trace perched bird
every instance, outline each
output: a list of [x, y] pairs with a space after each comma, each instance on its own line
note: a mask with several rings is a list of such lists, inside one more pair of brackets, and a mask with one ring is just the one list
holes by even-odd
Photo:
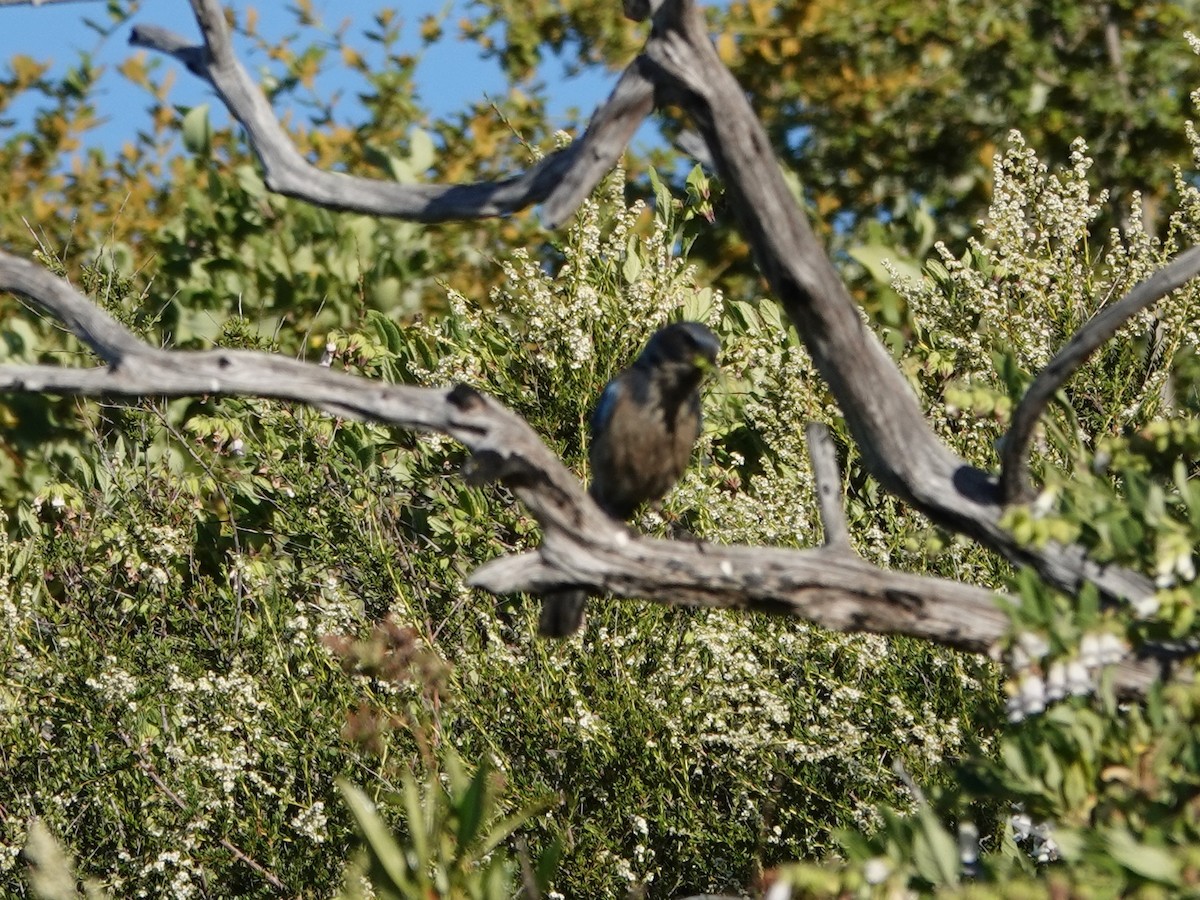
[[[693, 321], [670, 324], [655, 333], [631, 366], [610, 381], [602, 392], [591, 419], [590, 465], [592, 476], [589, 492], [598, 505], [614, 518], [626, 521], [641, 504], [659, 501], [682, 475], [700, 431], [701, 420], [699, 387], [708, 369], [714, 366], [720, 347], [719, 339], [705, 326]], [[544, 596], [538, 631], [545, 636], [564, 637], [576, 632], [582, 624], [586, 591], [564, 591]]]

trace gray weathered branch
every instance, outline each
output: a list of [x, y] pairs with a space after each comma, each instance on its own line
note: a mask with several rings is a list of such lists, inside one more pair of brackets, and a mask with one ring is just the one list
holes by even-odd
[[186, 47], [186, 41], [159, 30], [137, 32], [136, 42], [175, 55], [210, 79], [246, 131], [263, 164], [269, 187], [319, 205], [426, 221], [500, 214], [545, 199], [547, 220], [560, 223], [600, 179], [653, 101], [675, 101], [689, 113], [727, 186], [744, 233], [760, 267], [836, 397], [868, 470], [888, 489], [946, 527], [969, 536], [1020, 565], [1031, 565], [1049, 582], [1069, 593], [1092, 581], [1109, 601], [1139, 600], [1153, 593], [1152, 581], [1137, 572], [1095, 564], [1079, 547], [1023, 548], [999, 525], [1005, 499], [998, 478], [963, 461], [937, 438], [898, 367], [871, 332], [784, 181], [766, 135], [739, 85], [716, 55], [702, 15], [692, 0], [628, 4], [632, 15], [653, 15], [654, 25], [642, 55], [628, 67], [607, 104], [598, 111], [583, 138], [516, 181], [458, 187], [404, 186], [319, 171], [305, 162], [287, 138], [265, 98], [234, 57], [224, 18], [217, 0], [191, 0], [205, 40], [205, 48]]
[[758, 265], [836, 397], [868, 470], [889, 490], [942, 525], [969, 536], [1018, 564], [1033, 566], [1046, 581], [1074, 594], [1085, 581], [1094, 583], [1109, 601], [1139, 599], [1154, 593], [1152, 582], [1138, 572], [1095, 564], [1080, 548], [1052, 545], [1041, 548], [1021, 547], [1000, 524], [1004, 504], [997, 478], [968, 464], [940, 441], [924, 417], [914, 393], [878, 338], [868, 329], [855, 303], [786, 185], [768, 139], [739, 84], [721, 62], [709, 38], [704, 18], [693, 0], [671, 0], [659, 6], [644, 54], [659, 94], [670, 97], [687, 111], [714, 157], [742, 231], [752, 247]]
[[560, 198], [564, 191], [581, 201], [595, 184], [615, 164], [638, 125], [653, 107], [651, 86], [633, 65], [621, 79], [609, 100], [598, 110], [586, 132], [568, 147], [547, 156], [523, 174], [499, 181], [460, 185], [409, 185], [321, 170], [304, 159], [271, 109], [269, 101], [235, 56], [222, 8], [218, 0], [191, 0], [205, 42], [198, 47], [184, 37], [158, 26], [139, 26], [132, 31], [130, 43], [172, 56], [194, 73], [210, 82], [229, 110], [246, 130], [247, 138], [262, 164], [264, 182], [272, 191], [326, 208], [425, 222], [436, 222], [507, 215], [544, 201], [554, 208], [563, 208]]
[[1200, 247], [1194, 247], [1180, 254], [1167, 266], [1140, 282], [1119, 301], [1104, 308], [1085, 324], [1036, 377], [1018, 405], [1001, 447], [1001, 486], [1006, 503], [1024, 502], [1032, 499], [1033, 491], [1029, 478], [1028, 449], [1037, 424], [1053, 396], [1090, 356], [1114, 335], [1125, 322], [1200, 274]]
[[[547, 220], [561, 223], [616, 161], [625, 142], [655, 104], [675, 103], [687, 113], [721, 176], [756, 261], [837, 399], [868, 470], [889, 490], [941, 524], [1039, 572], [1048, 582], [1071, 593], [1090, 581], [1110, 600], [1140, 600], [1154, 591], [1151, 581], [1138, 572], [1095, 564], [1079, 546], [1021, 547], [1000, 524], [1010, 479], [1024, 476], [1006, 463], [1004, 487], [994, 475], [967, 464], [937, 438], [897, 365], [868, 327], [783, 179], [764, 131], [738, 84], [716, 55], [702, 15], [692, 0], [627, 0], [629, 11], [654, 19], [643, 53], [629, 66], [581, 139], [516, 178], [487, 184], [409, 186], [321, 171], [302, 159], [264, 97], [234, 55], [222, 10], [217, 0], [191, 0], [205, 42], [200, 47], [161, 29], [139, 28], [133, 42], [172, 55], [211, 83], [246, 131], [271, 189], [321, 206], [426, 222], [506, 214], [544, 200]], [[291, 399], [403, 427], [443, 430], [473, 449], [475, 471], [510, 484], [543, 525], [546, 540], [536, 553], [492, 562], [475, 574], [476, 582], [493, 590], [579, 585], [660, 600], [787, 611], [835, 628], [913, 633], [948, 645], [977, 651], [995, 639], [1003, 625], [987, 590], [876, 570], [842, 550], [836, 517], [824, 506], [829, 547], [801, 552], [679, 544], [637, 538], [599, 513], [575, 480], [520, 419], [491, 399], [463, 388], [449, 391], [374, 384], [289, 360], [238, 351], [174, 353], [147, 348], [64, 285], [31, 264], [0, 255], [2, 286], [24, 294], [59, 317], [110, 365], [94, 371], [29, 367], [0, 369], [0, 390], [37, 390], [125, 396], [229, 393]], [[1036, 398], [1026, 398], [1034, 422], [1041, 413]], [[1131, 663], [1140, 678], [1151, 670]], [[1019, 431], [1011, 445], [1028, 443]]]
[[[473, 451], [468, 477], [503, 482], [531, 511], [544, 531], [538, 550], [485, 562], [471, 577], [472, 584], [496, 593], [548, 591], [572, 586], [677, 605], [741, 608], [798, 616], [831, 629], [912, 635], [968, 652], [986, 653], [1005, 632], [1008, 621], [990, 590], [950, 580], [883, 570], [855, 556], [842, 544], [807, 550], [728, 546], [692, 541], [670, 541], [637, 536], [599, 510], [580, 483], [522, 419], [492, 398], [464, 386], [447, 389], [385, 384], [277, 355], [240, 350], [181, 351], [156, 349], [140, 340], [63, 281], [31, 262], [0, 251], [0, 290], [18, 294], [70, 326], [108, 365], [92, 369], [45, 365], [0, 366], [0, 391], [131, 398], [209, 395], [244, 395], [288, 400], [394, 426], [445, 433]], [[1154, 661], [1130, 661], [1117, 668], [1117, 680], [1124, 692], [1140, 693], [1161, 673]]]
[[805, 427], [805, 435], [812, 468], [825, 539], [826, 546], [848, 552], [852, 550], [843, 503], [840, 475], [833, 441], [828, 427], [820, 423], [810, 422]]

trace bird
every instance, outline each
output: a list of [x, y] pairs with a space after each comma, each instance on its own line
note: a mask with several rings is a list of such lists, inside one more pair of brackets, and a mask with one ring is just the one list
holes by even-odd
[[[589, 451], [591, 475], [589, 494], [601, 509], [616, 520], [627, 521], [642, 504], [658, 502], [683, 474], [701, 429], [700, 387], [708, 371], [715, 367], [721, 342], [709, 328], [699, 322], [683, 321], [667, 325], [655, 332], [631, 365], [607, 383], [598, 400], [590, 421], [591, 441]], [[550, 637], [568, 637], [582, 626], [587, 592], [580, 590], [565, 590], [543, 595], [538, 633]]]

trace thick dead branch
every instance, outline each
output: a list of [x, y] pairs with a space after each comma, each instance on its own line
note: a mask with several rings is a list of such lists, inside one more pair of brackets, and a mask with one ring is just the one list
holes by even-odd
[[195, 74], [209, 81], [234, 117], [242, 124], [263, 168], [264, 183], [275, 192], [326, 208], [424, 222], [435, 222], [507, 215], [544, 201], [565, 215], [571, 211], [560, 198], [564, 192], [576, 198], [576, 206], [620, 157], [629, 138], [654, 105], [650, 83], [631, 66], [607, 102], [598, 110], [586, 132], [570, 146], [546, 157], [522, 175], [500, 181], [460, 185], [406, 185], [324, 171], [310, 164], [299, 152], [273, 112], [266, 97], [235, 56], [222, 8], [218, 0], [191, 0], [205, 42], [202, 46], [193, 45], [188, 39], [157, 26], [140, 26], [131, 33], [130, 43], [173, 56]]
[[[785, 183], [763, 129], [737, 82], [717, 57], [702, 16], [692, 0], [628, 0], [631, 12], [654, 17], [644, 53], [629, 67], [581, 140], [512, 180], [461, 186], [409, 186], [319, 171], [307, 163], [288, 138], [263, 95], [234, 56], [224, 15], [217, 0], [191, 0], [205, 43], [200, 47], [161, 29], [138, 29], [133, 42], [172, 55], [211, 83], [249, 135], [270, 189], [325, 207], [427, 222], [502, 215], [544, 200], [549, 221], [561, 222], [601, 178], [652, 105], [670, 102], [687, 111], [724, 182], [744, 233], [764, 274], [837, 399], [868, 470], [889, 490], [935, 520], [1020, 564], [1032, 565], [1047, 581], [1071, 593], [1089, 580], [1110, 600], [1140, 599], [1154, 592], [1151, 580], [1134, 571], [1096, 565], [1080, 547], [1021, 548], [999, 524], [1007, 491], [993, 475], [968, 465], [937, 438], [901, 372], [864, 320]], [[981, 650], [1001, 634], [1005, 621], [982, 588], [882, 571], [842, 550], [844, 523], [823, 498], [828, 547], [819, 550], [787, 551], [664, 542], [635, 537], [598, 511], [573, 477], [520, 419], [495, 401], [469, 389], [440, 390], [381, 385], [294, 361], [241, 351], [168, 352], [146, 347], [56, 279], [28, 264], [0, 254], [0, 287], [25, 295], [58, 317], [110, 365], [89, 371], [36, 366], [0, 369], [0, 389], [137, 397], [204, 393], [253, 395], [295, 400], [346, 415], [450, 434], [473, 450], [473, 474], [507, 483], [542, 523], [545, 541], [536, 553], [494, 561], [477, 571], [474, 581], [491, 590], [546, 590], [579, 586], [673, 603], [738, 606], [799, 615], [832, 628], [912, 634], [962, 649]], [[1141, 687], [1158, 674], [1157, 666], [1130, 662], [1118, 677], [1126, 687]]]
[[995, 592], [959, 582], [881, 569], [839, 548], [791, 550], [654, 539], [629, 535], [624, 543], [599, 545], [586, 534], [574, 534], [552, 549], [502, 557], [483, 565], [470, 576], [469, 584], [499, 594], [519, 592], [541, 593], [561, 587], [565, 579], [601, 588], [619, 596], [652, 599], [666, 604], [741, 609], [796, 616], [837, 631], [910, 635], [968, 652], [985, 653], [1007, 630], [1008, 619], [995, 603]]
[[133, 41], [173, 55], [210, 80], [243, 126], [264, 167], [264, 180], [272, 189], [322, 206], [425, 221], [499, 215], [545, 199], [547, 220], [560, 223], [600, 179], [654, 101], [675, 101], [691, 115], [733, 199], [743, 230], [764, 273], [839, 402], [868, 470], [887, 488], [941, 524], [972, 537], [1018, 563], [1031, 565], [1052, 584], [1073, 593], [1083, 581], [1092, 581], [1109, 600], [1140, 599], [1154, 592], [1150, 580], [1132, 571], [1096, 566], [1076, 547], [1021, 548], [999, 524], [1004, 497], [997, 479], [957, 458], [934, 434], [900, 371], [870, 330], [785, 184], [765, 133], [736, 81], [721, 62], [708, 37], [703, 17], [691, 0], [670, 0], [632, 5], [637, 15], [654, 14], [654, 26], [643, 55], [632, 63], [582, 139], [518, 178], [492, 184], [459, 186], [405, 186], [316, 170], [301, 157], [274, 116], [266, 99], [235, 58], [224, 17], [217, 0], [191, 0], [206, 43], [198, 48], [162, 29], [140, 29]]
[[1140, 599], [1154, 592], [1150, 580], [1133, 571], [1095, 565], [1079, 548], [1051, 545], [1041, 549], [1021, 548], [999, 524], [1006, 495], [998, 479], [958, 458], [935, 436], [898, 367], [868, 328], [784, 181], [765, 133], [739, 86], [717, 55], [693, 0], [629, 0], [625, 10], [635, 19], [653, 15], [654, 25], [644, 53], [627, 68], [612, 95], [581, 139], [517, 178], [495, 183], [460, 186], [405, 186], [316, 170], [301, 157], [272, 113], [267, 100], [235, 58], [222, 11], [217, 0], [191, 0], [206, 43], [198, 48], [162, 29], [139, 29], [133, 42], [173, 55], [211, 82], [243, 126], [264, 167], [264, 179], [271, 189], [322, 206], [425, 221], [500, 215], [546, 199], [547, 221], [561, 223], [606, 172], [653, 102], [675, 101], [690, 114], [734, 201], [732, 205], [759, 264], [837, 399], [869, 471], [888, 489], [942, 525], [972, 537], [1018, 564], [1032, 565], [1048, 582], [1074, 593], [1085, 580], [1094, 583], [1109, 600]]
[[1200, 274], [1200, 246], [1180, 254], [1167, 266], [1139, 283], [1117, 302], [1106, 307], [1084, 325], [1037, 376], [1026, 392], [1014, 413], [1013, 420], [1003, 441], [1000, 455], [1002, 468], [1001, 483], [1005, 501], [1011, 503], [1029, 501], [1034, 493], [1029, 478], [1029, 446], [1037, 424], [1053, 396], [1090, 356], [1107, 341], [1131, 318]]
[[765, 133], [740, 86], [720, 60], [708, 36], [705, 20], [692, 0], [668, 0], [658, 8], [644, 54], [653, 64], [650, 71], [660, 95], [669, 96], [689, 113], [713, 155], [745, 237], [753, 248], [755, 259], [837, 399], [868, 470], [889, 490], [940, 524], [971, 537], [1019, 564], [1032, 565], [1045, 580], [1073, 594], [1085, 580], [1094, 583], [1109, 600], [1141, 599], [1153, 593], [1152, 581], [1137, 572], [1094, 564], [1079, 547], [1021, 548], [1000, 525], [1003, 499], [997, 478], [962, 461], [937, 438], [898, 367], [866, 324], [784, 180]]
[[594, 115], [581, 141], [583, 143], [561, 183], [546, 200], [542, 208], [542, 216], [549, 227], [555, 227], [565, 221], [593, 191], [600, 181], [618, 162], [628, 143], [645, 117], [654, 109], [653, 84], [642, 71], [643, 63], [639, 57], [626, 68], [607, 102]]
[[[969, 652], [987, 652], [1006, 630], [1008, 620], [995, 603], [993, 591], [959, 582], [880, 569], [837, 546], [801, 551], [661, 540], [636, 536], [597, 507], [579, 482], [521, 418], [493, 399], [465, 386], [443, 389], [384, 384], [277, 355], [238, 350], [164, 351], [145, 344], [68, 285], [31, 262], [0, 252], [0, 291], [15, 292], [69, 325], [109, 365], [95, 369], [39, 365], [0, 367], [0, 391], [134, 398], [157, 396], [243, 395], [289, 400], [399, 427], [442, 432], [460, 441], [473, 452], [468, 477], [503, 482], [527, 506], [543, 528], [543, 542], [537, 551], [487, 562], [474, 573], [470, 583], [496, 593], [523, 591], [538, 593], [573, 587], [679, 605], [743, 608], [802, 617], [831, 629], [911, 635]], [[1155, 662], [1129, 662], [1118, 668], [1118, 683], [1125, 692], [1139, 693], [1162, 673]]]

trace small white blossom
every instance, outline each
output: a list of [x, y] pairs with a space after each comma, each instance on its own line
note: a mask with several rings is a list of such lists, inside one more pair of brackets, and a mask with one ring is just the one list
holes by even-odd
[[1120, 663], [1126, 655], [1127, 647], [1124, 641], [1116, 635], [1110, 632], [1104, 632], [1099, 637], [1099, 643], [1098, 654], [1101, 665], [1114, 665]]
[[1053, 702], [1063, 698], [1067, 695], [1067, 688], [1066, 667], [1061, 660], [1055, 660], [1050, 666], [1046, 676], [1046, 698], [1048, 702]]
[[1086, 633], [1081, 639], [1079, 647], [1079, 660], [1085, 667], [1094, 668], [1100, 666], [1100, 644], [1098, 635], [1094, 633]]
[[1038, 660], [1046, 656], [1050, 651], [1050, 645], [1047, 636], [1035, 632], [1023, 631], [1016, 636], [1016, 645], [1022, 649], [1031, 660]]
[[1087, 669], [1081, 661], [1077, 659], [1069, 662], [1067, 666], [1066, 677], [1067, 690], [1070, 694], [1078, 696], [1089, 694], [1094, 689], [1093, 681]]
[[892, 865], [886, 857], [878, 856], [869, 860], [864, 864], [863, 871], [863, 876], [868, 883], [873, 885], [882, 883], [890, 876], [892, 869]]
[[1040, 676], [1030, 673], [1026, 673], [1019, 682], [1018, 690], [1022, 705], [1022, 709], [1026, 716], [1032, 715], [1044, 711], [1046, 703], [1046, 695], [1045, 684]]
[[291, 826], [315, 843], [323, 843], [327, 836], [327, 818], [323, 801], [318, 801], [300, 812], [291, 819]]
[[1138, 617], [1143, 619], [1150, 618], [1158, 613], [1160, 607], [1160, 603], [1156, 594], [1147, 594], [1140, 598], [1135, 598], [1130, 600], [1131, 605], [1135, 613]]

